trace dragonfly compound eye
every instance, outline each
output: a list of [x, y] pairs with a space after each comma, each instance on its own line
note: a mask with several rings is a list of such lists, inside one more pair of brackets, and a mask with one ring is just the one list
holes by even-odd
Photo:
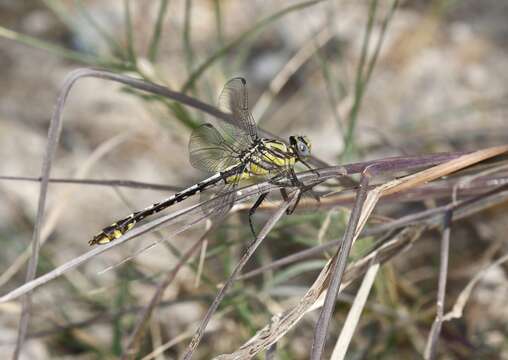
[[308, 147], [305, 143], [301, 142], [298, 145], [298, 155], [302, 157], [306, 157], [310, 155], [310, 151]]

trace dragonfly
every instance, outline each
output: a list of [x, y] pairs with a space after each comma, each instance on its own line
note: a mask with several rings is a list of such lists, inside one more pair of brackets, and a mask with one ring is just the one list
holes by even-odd
[[[218, 109], [230, 115], [231, 122], [217, 121], [215, 125], [209, 122], [199, 125], [191, 134], [189, 144], [189, 158], [192, 166], [213, 175], [163, 200], [131, 214], [105, 227], [89, 241], [89, 245], [104, 245], [119, 238], [132, 229], [141, 221], [199, 193], [204, 194], [206, 190], [216, 186], [219, 188], [214, 195], [220, 202], [215, 203], [213, 209], [209, 209], [210, 216], [220, 216], [228, 212], [234, 204], [236, 188], [240, 182], [261, 178], [268, 178], [275, 183], [283, 181], [301, 189], [305, 187], [298, 179], [295, 172], [295, 164], [300, 163], [314, 171], [306, 161], [311, 153], [311, 143], [306, 136], [293, 135], [289, 137], [289, 145], [278, 139], [260, 137], [255, 121], [249, 111], [246, 80], [240, 76], [227, 81], [219, 97]], [[257, 200], [249, 211], [249, 222], [252, 233], [256, 236], [251, 218], [269, 193], [260, 193]], [[287, 198], [287, 194], [281, 189], [282, 196]], [[298, 201], [299, 196], [292, 210]]]

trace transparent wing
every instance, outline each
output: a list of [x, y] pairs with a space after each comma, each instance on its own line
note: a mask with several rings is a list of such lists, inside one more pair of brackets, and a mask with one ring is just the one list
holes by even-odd
[[223, 183], [208, 191], [201, 192], [200, 197], [200, 202], [203, 204], [201, 208], [203, 213], [208, 217], [218, 220], [227, 214], [235, 202], [236, 196], [236, 189], [239, 183], [240, 177], [244, 170], [244, 167], [239, 167], [234, 174], [230, 174], [230, 177], [228, 183]]
[[219, 97], [218, 108], [224, 112], [232, 115], [232, 124], [221, 122], [220, 127], [225, 132], [224, 136], [226, 137], [230, 136], [235, 143], [247, 143], [248, 144], [258, 137], [256, 125], [252, 116], [249, 110], [247, 86], [245, 78], [237, 77], [227, 82]]
[[229, 184], [223, 185], [214, 191], [206, 191], [200, 194], [200, 202], [203, 203], [201, 210], [206, 216], [214, 220], [218, 220], [227, 214], [233, 205], [236, 197], [236, 191], [237, 183]]
[[212, 124], [206, 123], [201, 125], [192, 132], [189, 143], [189, 159], [193, 167], [208, 172], [217, 172], [222, 171], [238, 162], [237, 154], [239, 150], [233, 143], [228, 143], [224, 137], [220, 133]]
[[209, 172], [215, 172], [222, 171], [232, 165], [237, 164], [241, 154], [252, 146], [253, 141], [257, 139], [257, 132], [255, 123], [248, 109], [248, 101], [246, 81], [242, 78], [234, 78], [227, 82], [219, 97], [218, 107], [225, 113], [231, 114], [231, 123], [223, 121], [212, 120], [208, 123], [202, 125], [193, 131], [189, 144], [189, 154], [191, 164], [196, 168]]

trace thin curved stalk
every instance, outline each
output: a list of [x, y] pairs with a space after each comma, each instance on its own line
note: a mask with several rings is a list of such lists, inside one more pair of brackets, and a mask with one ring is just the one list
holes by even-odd
[[[181, 191], [183, 187], [159, 184], [127, 180], [107, 180], [85, 179], [59, 178], [50, 178], [49, 183], [71, 184], [75, 184], [99, 186], [118, 187], [123, 187], [139, 189], [176, 192]], [[0, 176], [0, 180], [17, 181], [40, 182], [42, 177], [11, 176]]]
[[310, 358], [314, 360], [321, 359], [325, 344], [330, 320], [335, 304], [337, 295], [342, 281], [342, 277], [346, 268], [348, 258], [355, 236], [362, 212], [364, 204], [367, 198], [367, 190], [369, 181], [371, 177], [367, 169], [362, 175], [354, 207], [351, 214], [339, 248], [332, 263], [330, 272], [332, 277], [328, 289], [324, 304], [317, 323], [315, 329]]

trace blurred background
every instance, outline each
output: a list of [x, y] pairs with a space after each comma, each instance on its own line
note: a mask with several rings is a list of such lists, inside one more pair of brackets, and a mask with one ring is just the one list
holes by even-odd
[[[30, 1], [0, 0], [0, 176], [39, 177], [51, 113], [67, 73], [81, 67], [99, 67], [156, 82], [214, 105], [226, 80], [241, 75], [248, 81], [250, 107], [259, 126], [285, 139], [292, 134], [306, 134], [313, 142], [313, 155], [331, 165], [401, 155], [415, 155], [478, 149], [506, 143], [508, 99], [508, 2], [492, 0], [403, 0], [395, 9], [393, 1], [252, 1], [212, 0], [134, 1], [50, 0]], [[55, 178], [134, 180], [183, 187], [208, 176], [192, 168], [188, 160], [187, 143], [191, 129], [208, 116], [157, 96], [149, 96], [112, 82], [89, 78], [80, 80], [71, 91], [64, 115], [64, 128], [51, 175]], [[37, 290], [23, 359], [73, 358], [80, 359], [113, 358], [120, 354], [140, 307], [147, 304], [161, 279], [176, 263], [180, 254], [206, 231], [203, 224], [102, 275], [98, 272], [132, 254], [160, 236], [152, 233], [101, 255]], [[439, 235], [430, 233], [411, 250], [382, 268], [350, 349], [351, 359], [418, 358], [421, 354], [434, 316], [439, 252]], [[172, 359], [182, 354], [196, 325], [213, 298], [219, 284], [228, 276], [249, 234], [245, 214], [234, 214], [210, 239], [202, 272], [197, 258], [177, 275], [156, 311], [139, 355], [145, 356], [169, 341], [168, 349], [152, 357]], [[168, 192], [77, 184], [51, 184], [38, 271], [41, 275], [89, 250], [87, 242], [98, 230], [120, 217], [168, 196]], [[276, 314], [294, 304], [312, 282], [329, 253], [237, 284], [214, 318], [195, 358], [205, 359], [237, 348]], [[444, 325], [440, 350], [443, 359], [508, 359], [508, 284], [505, 266], [496, 266], [475, 289], [462, 319]], [[36, 212], [39, 187], [38, 182], [1, 180], [0, 185], [0, 286], [3, 294], [24, 282], [27, 255]], [[506, 251], [505, 235], [508, 227], [502, 206], [461, 222], [452, 235], [448, 298], [451, 303], [479, 267]], [[258, 251], [250, 268], [336, 238], [348, 217], [343, 210], [335, 211], [295, 215], [283, 220]], [[317, 313], [305, 317], [279, 344], [277, 359], [307, 359]], [[21, 306], [18, 302], [0, 305], [0, 354], [10, 354], [14, 348]], [[350, 305], [346, 293], [337, 308], [331, 334], [337, 333]], [[422, 205], [406, 203], [403, 208], [386, 207], [384, 215]], [[331, 217], [335, 222], [322, 236], [316, 236]], [[258, 227], [266, 216], [257, 217]]]

